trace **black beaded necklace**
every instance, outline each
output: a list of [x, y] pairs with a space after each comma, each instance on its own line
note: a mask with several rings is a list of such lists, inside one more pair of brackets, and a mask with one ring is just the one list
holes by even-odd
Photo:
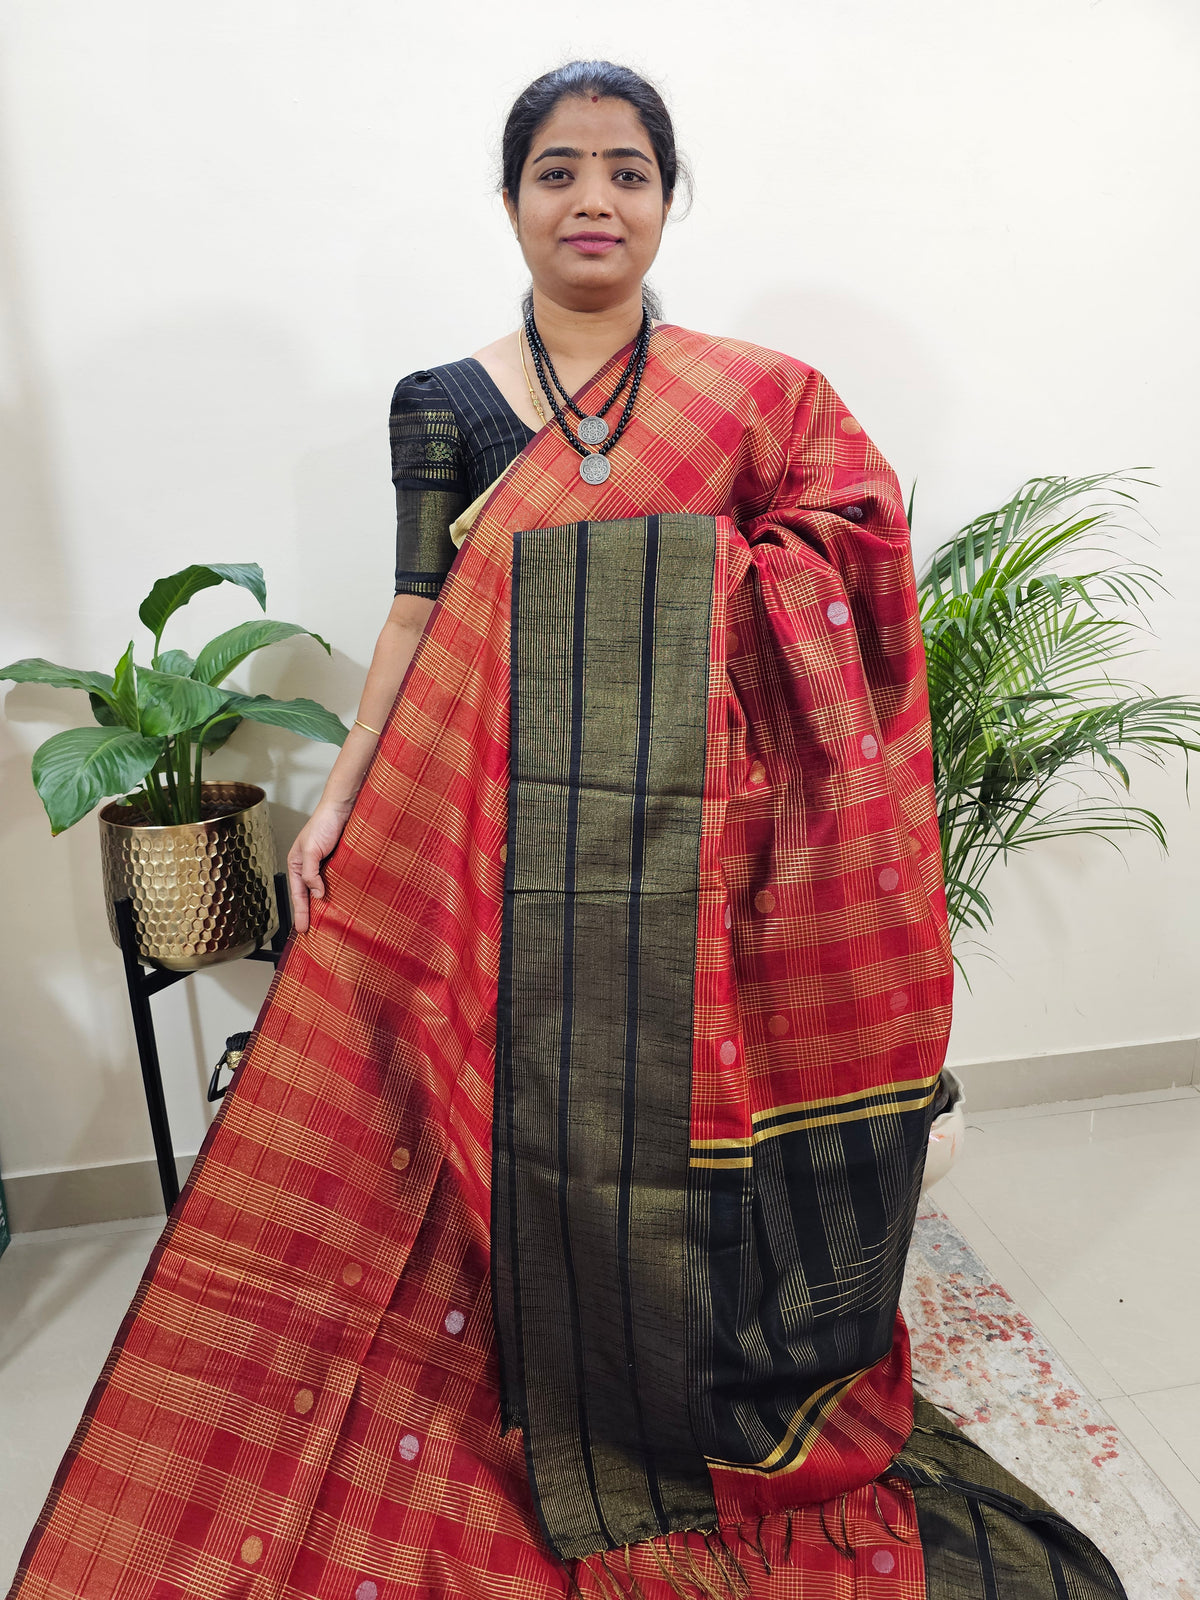
[[[606, 456], [622, 435], [630, 419], [643, 376], [652, 328], [649, 314], [645, 311], [636, 341], [620, 380], [609, 399], [597, 414], [585, 414], [575, 404], [560, 381], [539, 333], [531, 310], [525, 320], [526, 337], [541, 386], [551, 405], [557, 423], [565, 439], [580, 456], [580, 476], [587, 482], [598, 485], [609, 477], [612, 468]], [[616, 427], [610, 434], [604, 417], [628, 385], [629, 394]], [[569, 410], [579, 419], [578, 437], [569, 424], [559, 394]]]
[[565, 406], [582, 424], [578, 431], [584, 444], [597, 445], [607, 438], [609, 430], [607, 424], [600, 425], [602, 420], [623, 391], [631, 376], [639, 345], [646, 332], [644, 316], [630, 359], [627, 363], [621, 378], [609, 399], [599, 411], [590, 416], [581, 411], [562, 384], [551, 362], [545, 346], [535, 325], [533, 331], [542, 359]]

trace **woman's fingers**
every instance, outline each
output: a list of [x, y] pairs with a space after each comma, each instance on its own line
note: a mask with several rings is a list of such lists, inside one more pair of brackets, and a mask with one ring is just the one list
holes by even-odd
[[287, 858], [287, 868], [289, 895], [291, 903], [293, 927], [299, 933], [307, 931], [309, 924], [309, 893], [303, 877], [302, 866], [302, 858], [296, 853], [295, 846]]
[[301, 831], [292, 846], [287, 859], [289, 890], [293, 912], [293, 924], [298, 932], [305, 932], [310, 925], [311, 899], [325, 899], [326, 888], [321, 869], [326, 858], [331, 855], [341, 835], [349, 809], [322, 805]]
[[313, 843], [309, 842], [305, 845], [302, 859], [301, 878], [310, 895], [316, 898], [324, 898], [325, 886], [320, 870], [323, 857], [322, 853]]

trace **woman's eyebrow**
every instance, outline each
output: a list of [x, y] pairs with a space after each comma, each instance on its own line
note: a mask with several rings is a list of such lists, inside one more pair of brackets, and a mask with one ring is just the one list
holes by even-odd
[[[547, 148], [534, 159], [534, 164], [550, 158], [584, 159], [585, 151], [573, 147], [559, 146]], [[627, 159], [634, 158], [650, 163], [652, 158], [635, 147], [617, 147], [604, 150], [602, 154], [605, 159]]]

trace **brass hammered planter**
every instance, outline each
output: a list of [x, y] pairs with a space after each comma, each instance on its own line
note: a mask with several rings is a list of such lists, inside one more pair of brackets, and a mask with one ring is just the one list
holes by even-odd
[[130, 897], [141, 958], [174, 971], [188, 971], [244, 956], [271, 937], [279, 925], [273, 882], [275, 857], [265, 792], [256, 785], [234, 782], [204, 782], [202, 788], [204, 821], [168, 826], [150, 824], [141, 808], [110, 802], [99, 814], [103, 871], [110, 931], [119, 945], [113, 901]]

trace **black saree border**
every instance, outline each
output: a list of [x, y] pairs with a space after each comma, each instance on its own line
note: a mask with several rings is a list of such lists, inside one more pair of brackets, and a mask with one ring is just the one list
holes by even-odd
[[501, 950], [493, 1156], [493, 1300], [501, 1362], [503, 1423], [522, 1427], [535, 1505], [550, 1544], [569, 1558], [716, 1521], [711, 1479], [690, 1424], [686, 1341], [678, 1336], [686, 1282], [686, 1230], [699, 848], [708, 715], [709, 638], [716, 555], [715, 518], [673, 514], [517, 532], [513, 556], [509, 821]]
[[726, 1470], [783, 1476], [802, 1467], [859, 1382], [894, 1350], [896, 1309], [920, 1193], [921, 1176], [937, 1082], [935, 1074], [765, 1107], [753, 1114], [748, 1137], [695, 1139], [690, 1150], [690, 1238], [699, 1243], [693, 1253], [687, 1326], [692, 1343], [693, 1427], [709, 1462]]
[[884, 1476], [906, 1484], [913, 1496], [924, 1565], [928, 1600], [959, 1600], [965, 1592], [985, 1600], [1002, 1600], [1019, 1592], [1030, 1600], [1128, 1600], [1124, 1585], [1111, 1562], [1094, 1541], [982, 1449], [919, 1392], [914, 1398], [914, 1427], [909, 1439]]

